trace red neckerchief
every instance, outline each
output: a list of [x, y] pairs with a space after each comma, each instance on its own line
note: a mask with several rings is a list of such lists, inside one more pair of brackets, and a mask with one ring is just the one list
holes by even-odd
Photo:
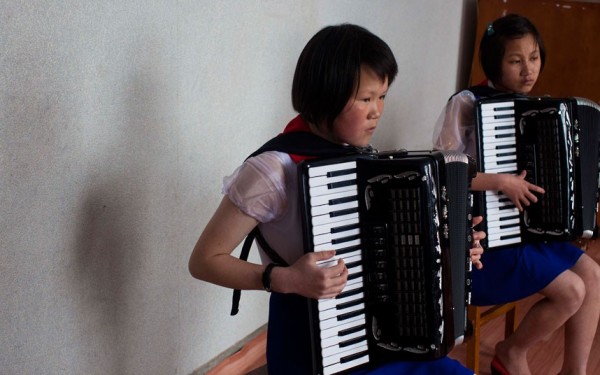
[[[311, 130], [307, 122], [299, 115], [298, 115], [288, 123], [282, 133], [287, 133], [294, 132], [298, 131], [311, 132]], [[315, 157], [301, 155], [293, 154], [289, 154], [293, 161], [297, 164], [304, 160], [315, 158]]]

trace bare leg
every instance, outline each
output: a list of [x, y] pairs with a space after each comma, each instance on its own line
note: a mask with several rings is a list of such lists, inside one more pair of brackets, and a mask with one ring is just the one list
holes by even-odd
[[575, 315], [574, 315], [566, 322], [565, 329], [565, 355], [561, 374], [567, 375], [585, 375], [589, 356], [598, 324], [600, 309], [600, 266], [590, 257], [584, 254], [580, 258], [571, 271], [575, 272], [584, 281], [586, 289], [586, 294], [583, 303]]
[[526, 314], [513, 335], [496, 345], [496, 354], [510, 374], [527, 375], [531, 374], [527, 361], [528, 350], [535, 344], [559, 328], [572, 316], [576, 313], [582, 304], [585, 296], [585, 286], [583, 280], [574, 272], [567, 270], [560, 274], [547, 286], [539, 292], [545, 297], [532, 306]]

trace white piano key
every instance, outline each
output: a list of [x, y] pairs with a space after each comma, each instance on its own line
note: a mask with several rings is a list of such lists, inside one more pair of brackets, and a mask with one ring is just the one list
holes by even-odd
[[350, 161], [346, 162], [321, 166], [314, 166], [308, 169], [308, 174], [309, 178], [313, 178], [313, 177], [326, 175], [326, 173], [339, 171], [352, 169], [356, 168], [356, 161]]
[[498, 227], [504, 226], [515, 225], [520, 225], [520, 219], [518, 217], [507, 220], [498, 220], [490, 221], [488, 220], [487, 224], [488, 230], [492, 231], [491, 230], [492, 228], [496, 228], [501, 229]]
[[494, 113], [494, 111], [497, 111], [501, 109], [509, 110], [513, 109], [514, 111], [514, 101], [510, 100], [506, 100], [508, 101], [501, 101], [485, 103], [482, 103], [480, 107], [482, 113]]
[[488, 247], [492, 248], [497, 247], [508, 245], [518, 244], [521, 243], [521, 237], [514, 237], [516, 238], [512, 238], [503, 240], [498, 240], [488, 241]]
[[355, 259], [355, 257], [359, 257], [356, 259], [362, 259], [362, 251], [361, 249], [358, 249], [342, 254], [339, 253], [334, 256], [331, 260], [335, 260], [342, 259], [345, 261], [343, 262], [348, 262], [348, 259]]
[[350, 173], [346, 174], [337, 176], [327, 177], [329, 176], [323, 176], [313, 177], [308, 180], [309, 187], [316, 187], [323, 186], [329, 184], [335, 183], [352, 180], [356, 180], [356, 173]]
[[[343, 298], [327, 298], [317, 300], [318, 310], [323, 310], [331, 308], [338, 304], [344, 302], [340, 302]], [[364, 286], [362, 280], [361, 282], [354, 284], [349, 285], [347, 284], [341, 293], [348, 292], [357, 291]], [[364, 298], [364, 293], [360, 292], [349, 296], [344, 298], [346, 298], [352, 297], [357, 296], [362, 293], [362, 298]], [[350, 299], [346, 299], [345, 301], [352, 300]]]
[[514, 173], [516, 172], [518, 168], [517, 163], [509, 163], [511, 164], [507, 164], [493, 168], [485, 168], [484, 170], [485, 172], [494, 173]]
[[487, 213], [490, 214], [491, 209], [509, 206], [514, 206], [513, 202], [508, 198], [503, 198], [499, 200], [493, 199], [488, 199], [486, 202]]
[[[327, 357], [334, 355], [334, 356], [339, 353], [341, 349], [348, 349], [350, 350], [354, 348], [364, 346], [367, 341], [365, 337], [364, 339], [360, 340], [356, 340], [358, 341], [342, 347], [338, 344], [331, 346], [321, 348], [322, 356]], [[346, 341], [359, 338], [365, 335], [366, 331], [363, 331], [362, 334], [358, 333], [351, 335], [355, 337], [350, 337], [339, 340], [342, 343]]]
[[318, 246], [314, 246], [313, 251], [334, 250], [342, 249], [348, 247], [361, 245], [361, 243], [360, 239], [356, 239], [354, 240], [336, 244], [319, 244]]
[[338, 373], [355, 367], [369, 362], [369, 357], [367, 353], [365, 353], [365, 356], [362, 356], [351, 361], [340, 363], [342, 357], [369, 351], [366, 342], [364, 346], [357, 347], [339, 354], [332, 358], [328, 359], [328, 365], [323, 367], [323, 375], [330, 375]]
[[[342, 258], [346, 264], [356, 262], [360, 262], [362, 258], [363, 257], [360, 254], [347, 257], [337, 255], [331, 258], [326, 260], [318, 261], [317, 264], [320, 267], [329, 267], [333, 266], [337, 264], [339, 258]], [[361, 266], [356, 266], [358, 267], [352, 267], [348, 268], [349, 273], [353, 271], [350, 268], [357, 268]]]
[[322, 215], [316, 216], [311, 218], [311, 222], [313, 227], [317, 227], [317, 226], [330, 224], [347, 220], [358, 219], [358, 212], [353, 212], [345, 215], [335, 216], [333, 217], [329, 215]]
[[336, 309], [336, 306], [349, 302], [361, 300], [364, 300], [364, 292], [357, 292], [359, 293], [349, 295], [345, 297], [319, 300], [318, 303], [318, 311], [324, 311], [332, 309]]
[[360, 228], [355, 228], [350, 230], [340, 232], [323, 234], [314, 237], [313, 240], [315, 246], [325, 244], [331, 244], [333, 240], [338, 240], [347, 237], [357, 236], [360, 235]]
[[506, 160], [506, 158], [510, 158], [517, 159], [517, 148], [508, 148], [506, 149], [488, 149], [483, 151], [484, 160], [487, 162], [493, 161], [495, 162], [499, 160]]
[[500, 136], [495, 135], [491, 136], [483, 136], [482, 139], [482, 143], [485, 144], [490, 145], [500, 143], [506, 144], [504, 142], [508, 140], [512, 143], [510, 144], [515, 144], [516, 142], [515, 137], [508, 136], [502, 137]]
[[356, 185], [351, 189], [350, 189], [336, 193], [316, 196], [310, 196], [310, 202], [311, 206], [319, 206], [324, 204], [328, 204], [332, 200], [350, 197], [357, 196], [358, 192]]
[[327, 222], [323, 224], [312, 227], [313, 236], [315, 236], [327, 233], [331, 233], [332, 229], [346, 226], [355, 225], [359, 224], [358, 214], [355, 215], [355, 217], [349, 219], [332, 222]]
[[508, 156], [494, 157], [494, 156], [486, 158], [482, 168], [486, 169], [501, 168], [509, 164], [513, 165], [517, 165], [517, 155], [506, 155]]
[[519, 227], [518, 227], [511, 230], [502, 231], [498, 231], [494, 233], [487, 233], [488, 239], [488, 243], [489, 241], [493, 241], [500, 240], [502, 236], [503, 237], [515, 235], [520, 235], [521, 231]]
[[487, 131], [483, 132], [482, 136], [483, 135], [484, 139], [487, 138], [503, 136], [506, 138], [509, 138], [509, 135], [513, 135], [513, 139], [516, 133], [516, 129], [514, 127], [512, 128], [506, 128], [502, 127], [501, 129], [490, 129]]
[[348, 313], [357, 312], [357, 315], [365, 315], [363, 314], [358, 314], [359, 310], [364, 310], [365, 306], [364, 303], [358, 303], [343, 309], [330, 309], [323, 311], [319, 311], [319, 317], [320, 325], [321, 329], [330, 328], [339, 324], [337, 317]]
[[366, 319], [364, 314], [362, 315], [356, 316], [349, 319], [344, 320], [342, 323], [324, 330], [320, 330], [320, 339], [324, 340], [333, 336], [338, 336], [340, 333], [342, 331], [360, 326], [366, 324]]
[[327, 356], [334, 354], [339, 351], [339, 344], [342, 342], [366, 336], [366, 328], [361, 329], [343, 336], [333, 336], [321, 341], [322, 355]]
[[310, 211], [312, 216], [316, 216], [323, 215], [342, 210], [354, 208], [358, 208], [358, 201], [356, 200], [354, 201], [348, 202], [332, 205], [327, 205], [313, 206]]
[[333, 188], [330, 188], [326, 185], [320, 185], [322, 186], [310, 187], [309, 190], [309, 196], [313, 197], [314, 196], [324, 195], [329, 194], [335, 194], [356, 189], [356, 185], [350, 185]]
[[514, 147], [516, 143], [515, 139], [512, 139], [509, 138], [505, 139], [500, 139], [496, 142], [489, 144], [483, 144], [483, 149], [486, 150], [491, 150], [489, 149], [498, 150], [502, 148], [500, 147], [507, 146], [512, 146]]
[[481, 132], [486, 132], [492, 130], [494, 130], [499, 127], [506, 126], [510, 126], [515, 127], [515, 121], [514, 117], [495, 118], [491, 117], [486, 117], [482, 118], [482, 122], [480, 128]]
[[328, 356], [323, 356], [323, 366], [329, 366], [336, 363], [339, 363], [342, 358], [349, 355], [361, 352], [363, 350], [365, 350], [360, 348], [366, 348], [367, 340], [353, 344], [339, 349], [343, 351], [334, 352], [333, 350], [330, 354], [328, 350]]
[[502, 216], [511, 216], [519, 213], [518, 209], [516, 207], [512, 207], [509, 205], [501, 207], [494, 207], [490, 209], [486, 209], [486, 216], [488, 221], [489, 221], [491, 217]]

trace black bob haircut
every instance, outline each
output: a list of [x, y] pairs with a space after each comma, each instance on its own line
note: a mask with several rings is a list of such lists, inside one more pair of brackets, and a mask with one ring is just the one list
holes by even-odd
[[302, 116], [304, 120], [317, 126], [326, 125], [329, 129], [333, 124], [334, 120], [341, 112], [351, 97], [356, 94], [359, 85], [361, 65], [370, 69], [383, 81], [387, 77], [390, 86], [398, 72], [398, 67], [394, 56], [388, 45], [381, 39], [364, 28], [356, 25], [347, 24], [324, 27], [311, 38], [299, 56], [292, 84], [292, 106]]
[[498, 82], [501, 78], [502, 72], [502, 62], [505, 52], [505, 45], [508, 40], [518, 39], [523, 37], [528, 34], [532, 35], [539, 49], [541, 62], [540, 72], [543, 70], [546, 54], [542, 38], [536, 27], [530, 20], [523, 16], [516, 14], [508, 14], [490, 23], [487, 27], [480, 42], [479, 53], [479, 58], [481, 66], [487, 78], [494, 83]]

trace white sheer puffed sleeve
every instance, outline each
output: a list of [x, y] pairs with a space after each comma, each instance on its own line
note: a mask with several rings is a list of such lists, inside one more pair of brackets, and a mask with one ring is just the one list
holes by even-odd
[[287, 154], [273, 151], [264, 153], [248, 159], [229, 176], [224, 178], [222, 192], [227, 195], [232, 202], [245, 213], [263, 223], [269, 222], [277, 218], [284, 213], [287, 205], [286, 182], [286, 171], [293, 162]]
[[433, 148], [437, 150], [453, 150], [465, 153], [470, 155], [476, 158], [475, 121], [476, 123], [474, 104], [476, 99], [472, 91], [464, 90], [453, 96], [448, 102], [442, 111], [436, 123], [433, 136]]

